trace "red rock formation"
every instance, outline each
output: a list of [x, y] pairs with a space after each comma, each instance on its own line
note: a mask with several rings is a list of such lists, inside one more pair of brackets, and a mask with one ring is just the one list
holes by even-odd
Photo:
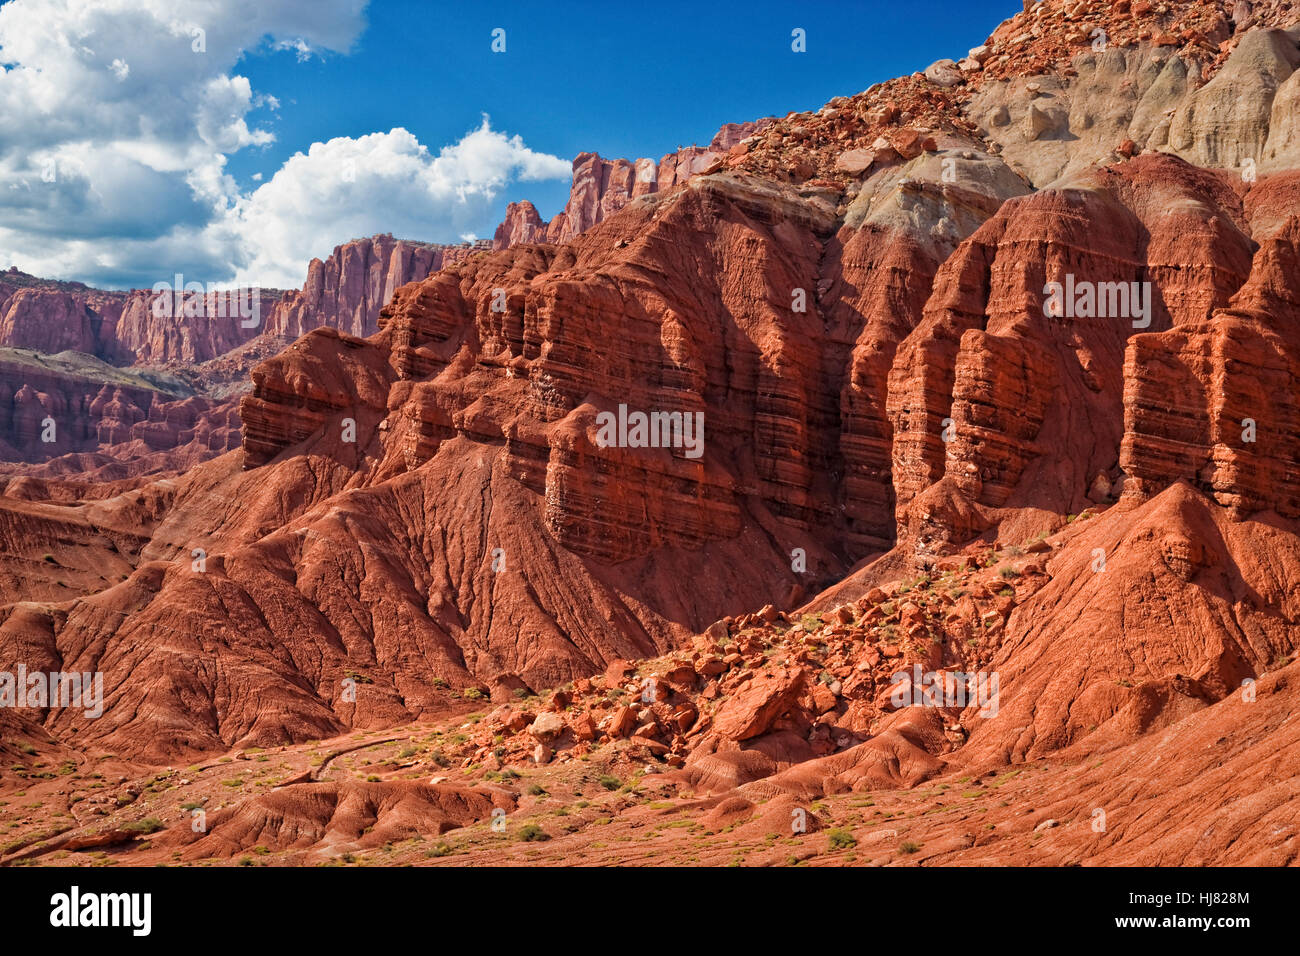
[[[262, 333], [264, 320], [275, 311], [281, 294], [272, 290], [259, 293], [255, 313], [251, 294], [189, 294], [174, 297], [145, 290], [110, 292], [92, 289], [78, 283], [58, 283], [10, 272], [0, 279], [0, 347], [27, 348], [51, 354], [67, 350], [82, 352], [116, 365], [143, 364], [149, 365], [190, 364], [211, 359]], [[235, 314], [246, 305], [247, 318]]]
[[[363, 431], [353, 441], [362, 449], [369, 443], [378, 414], [383, 411], [393, 373], [376, 349], [366, 341], [343, 335], [331, 328], [320, 328], [306, 336], [278, 356], [258, 366], [253, 373], [253, 392], [241, 402], [240, 414], [245, 423], [244, 445], [246, 465], [252, 467], [268, 460], [285, 447], [316, 435], [327, 421], [334, 425], [340, 411], [350, 412], [354, 426], [359, 423]], [[331, 446], [349, 443], [340, 421], [337, 435], [326, 436]]]
[[[1101, 22], [1146, 48], [1111, 59], [1126, 70], [1157, 48], [1179, 48], [1179, 64], [1240, 79], [1226, 54], [1257, 49], [1220, 6], [1047, 2], [1001, 26], [986, 50], [758, 129], [723, 129], [708, 151], [682, 150], [643, 181], [637, 164], [579, 156], [569, 208], [545, 228], [531, 207], [514, 206], [493, 250], [397, 288], [369, 331], [365, 310], [413, 260], [390, 250], [387, 268], [346, 252], [314, 299], [370, 335], [319, 327], [255, 368], [241, 450], [156, 482], [129, 477], [101, 490], [53, 477], [11, 479], [1, 500], [0, 668], [65, 666], [105, 674], [103, 718], [60, 707], [38, 715], [40, 728], [59, 740], [155, 766], [274, 744], [293, 773], [270, 798], [240, 776], [212, 834], [173, 833], [135, 854], [233, 855], [268, 838], [280, 854], [326, 855], [332, 838], [369, 850], [382, 837], [478, 823], [496, 804], [484, 792], [399, 779], [448, 768], [507, 790], [502, 806], [541, 818], [545, 787], [512, 786], [504, 771], [546, 773], [599, 805], [600, 841], [575, 812], [565, 853], [623, 834], [666, 856], [640, 805], [729, 828], [755, 852], [818, 800], [808, 832], [833, 821], [874, 861], [1127, 862], [1294, 861], [1296, 581], [1300, 580], [1299, 221], [1294, 172], [1254, 182], [1119, 141], [1113, 163], [1094, 167], [1093, 144], [1047, 122], [1016, 149], [1078, 174], [1032, 193], [1033, 174], [965, 113], [981, 74], [1010, 80], [1032, 100], [1062, 96], [1079, 31]], [[219, 409], [151, 404], [114, 379], [83, 401], [94, 439], [166, 447]], [[703, 417], [702, 445], [607, 440], [628, 410]], [[8, 399], [10, 432], [20, 445], [64, 393], [23, 383]], [[842, 795], [871, 789], [891, 805], [889, 848], [877, 824]], [[385, 727], [395, 739], [352, 740], [321, 759], [306, 741]], [[991, 700], [953, 698], [960, 676], [997, 677]], [[460, 846], [477, 861], [504, 862], [510, 853], [475, 837]], [[114, 806], [112, 828], [70, 836], [73, 848], [127, 833]], [[347, 754], [416, 740], [421, 745], [344, 763]], [[1130, 125], [1141, 110], [1125, 97], [1107, 120]], [[974, 833], [952, 794], [994, 826]], [[466, 720], [467, 703], [487, 695], [497, 707]], [[43, 855], [34, 836], [2, 861]], [[821, 852], [845, 863], [843, 832]], [[1062, 66], [1052, 82], [1023, 71]], [[1112, 829], [1088, 826], [1102, 808]]]
[[276, 290], [240, 290], [235, 292], [179, 295], [142, 291], [133, 293], [124, 305], [113, 336], [118, 351], [130, 355], [132, 364], [162, 366], [188, 365], [208, 360], [234, 349], [261, 334], [280, 306], [282, 293]]
[[[319, 327], [373, 333], [379, 311], [396, 288], [486, 248], [484, 243], [447, 246], [393, 240], [391, 236], [378, 236], [338, 246], [327, 261], [313, 260], [302, 292], [266, 291], [177, 295], [150, 291], [102, 292], [81, 285], [40, 280], [12, 270], [0, 276], [0, 345], [51, 353], [75, 351], [120, 365], [159, 366], [190, 371], [189, 381], [211, 388], [212, 396], [175, 403], [162, 396], [149, 396], [150, 382], [126, 371], [116, 380], [133, 383], [124, 391], [100, 395], [107, 370], [73, 358], [54, 381], [26, 360], [16, 364], [0, 360], [0, 434], [0, 447], [10, 459], [57, 462], [27, 470], [29, 474], [68, 474], [83, 469], [104, 479], [185, 466], [238, 445], [239, 419], [228, 396], [232, 367], [245, 381], [250, 360], [282, 347], [288, 339]], [[61, 424], [57, 442], [39, 442], [37, 423], [52, 417]], [[91, 369], [89, 380], [82, 381], [78, 362]]]
[[[42, 461], [92, 451], [108, 458], [135, 458], [138, 452], [176, 451], [176, 462], [223, 452], [238, 445], [240, 424], [232, 402], [195, 396], [181, 397], [186, 389], [178, 380], [158, 381], [122, 373], [88, 359], [64, 362], [18, 351], [0, 352], [0, 440], [11, 460]], [[64, 471], [56, 465], [52, 474]]]
[[546, 224], [532, 203], [526, 200], [508, 204], [505, 218], [494, 233], [493, 248], [499, 250], [521, 243], [545, 241], [546, 235]]
[[257, 290], [255, 308], [250, 290], [183, 295], [147, 290], [104, 292], [73, 283], [54, 283], [13, 272], [0, 274], [0, 346], [26, 348], [48, 353], [75, 349], [117, 365], [188, 366], [220, 357], [264, 334], [294, 338], [321, 326], [357, 335], [374, 333], [378, 314], [397, 287], [422, 278], [491, 245], [486, 242], [446, 245], [398, 240], [387, 234], [351, 241], [335, 248], [327, 260], [312, 259], [303, 288], [297, 291]]
[[1180, 479], [1202, 489], [1235, 513], [1244, 515], [1271, 510], [1290, 519], [1300, 517], [1300, 409], [1293, 386], [1300, 371], [1300, 216], [1292, 215], [1274, 235], [1261, 242], [1248, 281], [1225, 307], [1211, 317], [1158, 334], [1135, 336], [1130, 342], [1124, 365], [1124, 430], [1120, 465], [1130, 477], [1124, 493], [1141, 499]]
[[[951, 405], [958, 438], [938, 474], [913, 468], [912, 427], [904, 416], [892, 428], [900, 516], [916, 514], [927, 546], [932, 526], [953, 542], [977, 532], [1013, 501], [1025, 514], [1060, 513], [1085, 503], [1096, 473], [1116, 464], [1120, 427], [1120, 354], [1132, 324], [1042, 316], [1043, 282], [1066, 269], [1098, 280], [1160, 274], [1171, 256], [1191, 265], [1166, 284], [1152, 326], [1193, 323], [1227, 297], [1250, 251], [1218, 179], [1187, 174], [1178, 160], [1156, 157], [1099, 177], [1088, 192], [1062, 190], [1008, 203], [938, 269], [935, 293], [913, 332], [920, 296], [892, 278], [828, 312], [842, 329], [831, 337], [786, 305], [792, 290], [875, 283], [878, 226], [833, 237], [830, 211], [782, 187], [720, 175], [624, 210], [565, 247], [524, 246], [466, 262], [399, 290], [369, 341], [319, 329], [256, 371], [254, 394], [244, 401], [244, 463], [256, 483], [301, 483], [309, 461], [313, 501], [353, 487], [358, 503], [298, 520], [298, 504], [257, 521], [258, 536], [296, 519], [308, 545], [279, 556], [280, 543], [237, 543], [223, 567], [241, 601], [274, 587], [287, 633], [295, 620], [320, 619], [390, 660], [406, 643], [397, 629], [417, 622], [446, 658], [432, 670], [444, 680], [490, 682], [509, 672], [530, 688], [563, 680], [610, 659], [663, 649], [727, 600], [748, 602], [799, 587], [789, 556], [797, 546], [824, 569], [845, 566], [826, 541], [853, 555], [868, 553], [888, 499], [864, 509], [835, 463], [848, 449], [839, 410], [909, 401], [910, 374], [896, 387], [877, 371], [847, 407], [843, 363], [854, 348], [872, 356], [902, 339], [894, 371], [929, 356], [937, 412]], [[699, 460], [673, 449], [601, 448], [594, 415], [618, 405], [704, 413], [706, 446]], [[392, 605], [376, 593], [338, 602], [316, 561], [350, 552], [348, 577], [373, 575], [368, 554], [410, 555], [384, 572], [398, 595], [430, 595]], [[935, 192], [935, 219], [965, 215], [972, 226], [996, 204], [998, 193]], [[744, 578], [684, 601], [676, 581], [685, 563], [696, 569], [744, 568]], [[275, 733], [325, 720], [335, 691], [320, 685], [326, 700], [283, 698]], [[157, 601], [221, 615], [186, 579], [167, 576]], [[498, 558], [532, 580], [542, 566], [566, 566], [563, 601], [555, 602], [551, 575], [518, 589], [491, 569]], [[420, 537], [453, 542], [427, 551], [393, 539], [420, 512]], [[233, 669], [247, 668], [249, 645], [231, 631], [220, 640]], [[265, 575], [287, 559], [300, 588], [283, 593]], [[1159, 227], [1143, 219], [1172, 204], [1190, 212]], [[593, 611], [613, 622], [598, 639], [581, 622]], [[919, 250], [900, 259], [899, 276], [928, 262]], [[629, 599], [641, 608], [639, 622], [609, 609]], [[708, 282], [667, 284], [685, 265]], [[106, 739], [129, 740], [140, 727], [105, 728]], [[762, 286], [726, 283], [722, 276], [761, 275]], [[876, 444], [882, 450], [890, 430], [869, 417]], [[404, 564], [451, 554], [418, 573]], [[341, 615], [376, 622], [355, 633]], [[1080, 456], [1071, 435], [1091, 436]], [[671, 553], [674, 575], [655, 571]], [[365, 719], [394, 719], [386, 705]], [[1100, 230], [1109, 243], [1082, 242]]]
[[[888, 405], [895, 434], [893, 472], [900, 524], [926, 548], [933, 542], [965, 540], [997, 520], [992, 511], [1013, 500], [1016, 506], [1069, 514], [1084, 509], [1097, 474], [1115, 477], [1122, 417], [1122, 360], [1124, 344], [1138, 329], [1181, 325], [1208, 317], [1246, 278], [1250, 249], [1236, 197], [1219, 180], [1171, 158], [1153, 156], [1100, 173], [1085, 190], [1046, 191], [1008, 203], [940, 268], [922, 325], [901, 347], [890, 376]], [[1047, 282], [1066, 284], [1068, 275], [1077, 288], [1105, 289], [1116, 283], [1149, 282], [1151, 314], [1046, 316]]]
[[379, 235], [369, 238], [354, 240], [337, 247], [327, 260], [312, 259], [302, 291], [287, 294], [281, 306], [269, 315], [265, 328], [272, 333], [296, 338], [316, 328], [330, 327], [351, 335], [364, 336], [374, 333], [380, 311], [398, 287], [424, 278], [475, 251], [475, 244], [445, 245], [396, 240], [390, 235]]
[[722, 126], [709, 144], [710, 149], [717, 152], [725, 152], [730, 150], [747, 138], [761, 133], [774, 121], [770, 117], [751, 122], [727, 123]]
[[499, 250], [523, 242], [564, 243], [583, 233], [639, 196], [670, 189], [701, 173], [715, 171], [721, 166], [721, 157], [743, 140], [760, 132], [772, 122], [769, 118], [753, 122], [730, 123], [723, 126], [707, 148], [692, 146], [664, 155], [657, 164], [648, 158], [631, 161], [625, 159], [605, 160], [595, 153], [582, 153], [573, 161], [573, 175], [569, 199], [564, 209], [549, 224], [543, 221], [532, 203], [525, 201], [508, 205], [505, 219], [495, 232], [492, 248]]
[[0, 343], [34, 349], [49, 353], [71, 350], [95, 354], [99, 351], [102, 317], [94, 313], [74, 294], [37, 289], [19, 289], [0, 303]]
[[[1021, 759], [1056, 751], [1090, 737], [1092, 749], [1127, 741], [1240, 691], [1242, 680], [1270, 670], [1295, 647], [1293, 596], [1288, 581], [1293, 571], [1295, 533], [1257, 520], [1241, 521], [1183, 483], [1175, 483], [1141, 506], [1127, 503], [1083, 524], [1067, 548], [1049, 557], [1046, 583], [1007, 615], [1001, 652], [991, 661], [1003, 688], [997, 717], [972, 722], [968, 753], [971, 761]], [[1234, 620], [1230, 629], [1218, 622]]]
[[180, 860], [225, 858], [269, 844], [299, 848], [348, 846], [358, 851], [450, 830], [491, 819], [493, 810], [514, 810], [514, 802], [498, 791], [409, 781], [300, 783], [282, 788], [228, 811], [212, 814], [211, 829], [178, 831], [167, 842], [169, 850], [179, 847]]

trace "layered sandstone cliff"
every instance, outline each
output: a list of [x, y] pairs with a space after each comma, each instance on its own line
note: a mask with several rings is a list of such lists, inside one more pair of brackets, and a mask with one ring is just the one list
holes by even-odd
[[[757, 129], [725, 127], [706, 166], [661, 162], [643, 185], [634, 163], [579, 156], [569, 209], [547, 225], [532, 207], [514, 206], [495, 249], [397, 287], [367, 325], [391, 275], [425, 268], [416, 252], [341, 256], [314, 296], [347, 321], [311, 331], [254, 369], [240, 450], [168, 479], [116, 485], [87, 510], [75, 483], [16, 478], [0, 500], [0, 537], [12, 559], [0, 620], [0, 664], [61, 662], [106, 674], [109, 708], [94, 722], [66, 710], [41, 716], [58, 738], [155, 763], [441, 718], [485, 694], [497, 705], [440, 742], [439, 759], [473, 776], [489, 767], [652, 766], [678, 810], [709, 794], [709, 826], [764, 826], [765, 803], [781, 813], [863, 789], [915, 795], [922, 780], [969, 781], [1034, 761], [1025, 799], [1069, 822], [1062, 836], [988, 801], [989, 833], [923, 808], [897, 824], [922, 830], [934, 860], [1291, 860], [1293, 778], [1266, 741], [1287, 750], [1300, 569], [1300, 366], [1300, 183], [1281, 148], [1296, 41], [1286, 5], [1043, 3], [1013, 18], [967, 57]], [[293, 799], [311, 775], [221, 818], [214, 838], [171, 835], [176, 853], [235, 853], [265, 821], [310, 816]], [[898, 673], [996, 673], [999, 706], [898, 704]], [[109, 437], [148, 440], [138, 399], [123, 389], [89, 401]], [[703, 422], [698, 446], [666, 427], [648, 442], [600, 424], [630, 411]], [[1199, 778], [1215, 789], [1188, 836], [1177, 817]], [[439, 804], [376, 766], [376, 793]], [[108, 538], [116, 556], [102, 585], [83, 566]], [[1105, 801], [1114, 828], [1096, 838], [1085, 799]], [[30, 437], [33, 396], [24, 394], [14, 433]]]
[[378, 235], [339, 245], [326, 260], [312, 259], [302, 291], [287, 293], [279, 308], [273, 310], [266, 322], [266, 331], [295, 338], [316, 328], [328, 327], [353, 335], [365, 336], [374, 333], [380, 309], [390, 300], [395, 289], [412, 281], [418, 281], [475, 251], [475, 244], [449, 245], [396, 240], [390, 235]]
[[[378, 313], [397, 287], [424, 277], [487, 247], [488, 243], [447, 245], [398, 240], [387, 234], [344, 242], [326, 260], [312, 259], [303, 289], [294, 291], [240, 289], [203, 293], [142, 290], [107, 292], [72, 283], [54, 283], [13, 272], [0, 275], [0, 347], [27, 348], [50, 354], [68, 350], [94, 355], [113, 365], [169, 366], [194, 365], [221, 357], [263, 334], [294, 338], [315, 328], [327, 327], [362, 336], [374, 332]], [[174, 284], [172, 276], [159, 281]]]
[[[81, 285], [37, 279], [12, 269], [0, 276], [0, 347], [38, 352], [34, 360], [0, 362], [8, 385], [1, 401], [0, 450], [9, 461], [60, 461], [30, 473], [64, 474], [82, 469], [102, 477], [181, 468], [237, 445], [240, 423], [232, 393], [244, 391], [250, 366], [305, 332], [318, 328], [339, 329], [352, 334], [373, 333], [379, 312], [396, 288], [485, 249], [486, 244], [444, 245], [404, 241], [381, 235], [340, 245], [326, 261], [313, 259], [302, 291], [248, 290], [175, 294], [170, 291], [105, 292]], [[182, 391], [195, 396], [176, 406], [166, 386], [150, 395], [150, 377], [160, 367], [185, 374]], [[111, 404], [105, 425], [90, 407], [108, 378], [129, 383]], [[26, 420], [32, 417], [68, 422], [58, 441], [34, 441]], [[53, 378], [34, 368], [61, 352], [71, 356], [54, 362], [60, 370]], [[124, 369], [119, 375], [104, 367], [104, 363]]]
[[184, 448], [177, 461], [197, 454], [200, 459], [227, 451], [239, 444], [240, 422], [233, 403], [194, 395], [184, 381], [166, 376], [126, 373], [79, 353], [67, 352], [52, 356], [19, 350], [0, 349], [0, 445], [9, 461], [42, 461], [91, 451], [108, 457], [129, 457]]
[[1124, 431], [1120, 464], [1129, 477], [1124, 493], [1142, 498], [1180, 479], [1204, 491], [1236, 515], [1271, 511], [1291, 520], [1300, 516], [1300, 413], [1294, 389], [1300, 353], [1300, 214], [1292, 214], [1276, 232], [1260, 242], [1247, 282], [1215, 313], [1159, 334], [1135, 336], [1129, 344], [1124, 363]]
[[499, 250], [521, 242], [564, 243], [576, 237], [610, 216], [637, 197], [670, 189], [705, 171], [716, 171], [729, 150], [745, 138], [759, 133], [772, 123], [771, 117], [752, 122], [727, 124], [719, 130], [707, 147], [691, 146], [666, 154], [657, 162], [649, 158], [605, 160], [595, 153], [583, 153], [574, 159], [570, 196], [565, 208], [548, 223], [544, 221], [532, 203], [525, 200], [508, 204], [505, 219], [496, 231], [492, 245]]

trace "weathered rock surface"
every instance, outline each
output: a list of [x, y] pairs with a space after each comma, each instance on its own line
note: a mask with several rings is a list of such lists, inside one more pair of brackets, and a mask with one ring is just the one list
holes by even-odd
[[396, 240], [390, 235], [379, 235], [339, 245], [326, 260], [312, 259], [303, 288], [297, 291], [248, 290], [220, 293], [174, 295], [146, 290], [107, 292], [72, 283], [53, 283], [12, 271], [0, 275], [0, 345], [54, 353], [69, 350], [90, 354], [116, 365], [178, 366], [213, 360], [262, 335], [295, 338], [321, 326], [360, 336], [374, 333], [379, 313], [398, 286], [422, 279], [446, 265], [489, 247], [491, 243], [447, 245]]
[[337, 247], [326, 260], [313, 259], [309, 265], [307, 278], [302, 289], [285, 295], [280, 307], [271, 311], [266, 322], [266, 331], [295, 338], [318, 328], [332, 328], [354, 336], [370, 335], [376, 330], [379, 313], [398, 287], [424, 278], [486, 246], [473, 244], [447, 245], [396, 240], [390, 234], [354, 240]]
[[705, 172], [713, 172], [722, 167], [722, 158], [745, 141], [767, 128], [771, 120], [767, 118], [753, 122], [730, 123], [723, 126], [707, 147], [686, 147], [665, 155], [658, 162], [645, 158], [632, 161], [624, 159], [605, 160], [595, 153], [582, 153], [573, 161], [573, 175], [568, 203], [549, 223], [544, 222], [533, 204], [526, 200], [508, 205], [505, 219], [496, 231], [492, 245], [496, 251], [523, 242], [564, 243], [585, 232], [617, 211], [637, 197], [667, 190]]
[[[921, 325], [901, 346], [890, 375], [888, 406], [894, 434], [893, 474], [900, 526], [923, 550], [945, 540], [963, 541], [997, 521], [995, 511], [1008, 503], [1058, 514], [1080, 512], [1097, 473], [1117, 474], [1122, 414], [1124, 344], [1137, 330], [1166, 328], [1209, 318], [1246, 279], [1252, 249], [1237, 196], [1221, 180], [1172, 158], [1153, 156], [1093, 174], [1079, 184], [1009, 201], [940, 268]], [[1058, 282], [1071, 301], [1059, 316], [1049, 315], [1048, 282]], [[1134, 308], [1134, 288], [1150, 307]]]
[[523, 243], [546, 241], [546, 224], [533, 204], [526, 200], [508, 204], [505, 218], [494, 234], [493, 249], [501, 249]]
[[1227, 305], [1212, 315], [1163, 333], [1133, 337], [1124, 364], [1124, 431], [1120, 464], [1129, 477], [1124, 494], [1139, 497], [1150, 495], [1180, 479], [1211, 494], [1217, 502], [1243, 515], [1269, 510], [1291, 519], [1300, 517], [1300, 411], [1294, 387], [1300, 368], [1300, 215], [1292, 215], [1277, 233], [1261, 242], [1248, 280]]
[[326, 849], [335, 852], [366, 849], [430, 834], [435, 836], [489, 818], [495, 808], [513, 809], [513, 802], [503, 794], [484, 789], [399, 781], [380, 783], [349, 782], [301, 783], [283, 787], [229, 810], [213, 813], [207, 821], [212, 831], [175, 830], [162, 842], [170, 849], [179, 848], [183, 860], [226, 858], [259, 847], [277, 846], [299, 850]]
[[[0, 446], [9, 460], [41, 461], [82, 452], [104, 452], [114, 446], [137, 444], [150, 451], [179, 450], [220, 453], [239, 445], [239, 420], [232, 404], [193, 395], [184, 381], [165, 375], [135, 373], [117, 369], [82, 353], [64, 352], [50, 357], [24, 350], [0, 349]], [[121, 453], [135, 458], [127, 449]]]
[[[495, 809], [539, 859], [613, 863], [634, 842], [644, 862], [725, 862], [727, 850], [775, 864], [791, 852], [853, 862], [1294, 863], [1296, 594], [1300, 592], [1300, 366], [1300, 182], [1288, 137], [1296, 42], [1291, 5], [1047, 2], [1010, 19], [961, 59], [762, 125], [724, 127], [713, 141], [652, 163], [579, 156], [569, 206], [549, 224], [528, 204], [513, 205], [493, 245], [427, 274], [423, 248], [370, 240], [321, 264], [296, 302], [305, 336], [273, 356], [235, 348], [227, 370], [256, 357], [240, 448], [174, 477], [85, 482], [57, 469], [96, 448], [194, 441], [221, 408], [140, 395], [142, 370], [79, 393], [48, 367], [6, 399], [14, 447], [29, 446], [43, 417], [75, 408], [82, 449], [5, 482], [0, 500], [0, 670], [65, 668], [105, 675], [104, 715], [42, 706], [3, 722], [17, 787], [65, 800], [70, 851], [115, 846], [156, 801], [145, 781], [158, 766], [203, 761], [165, 797], [231, 795], [205, 835], [174, 825], [140, 861], [221, 859], [264, 851], [282, 863], [364, 852], [506, 863], [519, 851], [482, 838]], [[52, 331], [31, 320], [33, 285], [13, 278], [5, 329], [51, 346], [99, 343], [104, 328], [67, 287], [46, 288], [68, 325]], [[104, 795], [80, 778], [75, 754], [114, 755], [124, 790]], [[26, 815], [4, 861], [46, 854]], [[662, 413], [655, 442], [637, 440], [628, 412]], [[39, 763], [72, 760], [71, 786], [43, 780]], [[447, 838], [424, 855], [396, 843], [424, 835]], [[685, 855], [678, 830], [708, 827]]]

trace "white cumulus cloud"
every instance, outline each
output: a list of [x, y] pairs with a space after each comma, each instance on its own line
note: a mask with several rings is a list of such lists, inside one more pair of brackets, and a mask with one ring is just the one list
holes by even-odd
[[308, 152], [293, 155], [273, 177], [233, 208], [226, 227], [234, 235], [244, 237], [249, 259], [242, 263], [237, 281], [283, 287], [300, 285], [308, 262], [347, 239], [383, 231], [414, 239], [471, 235], [492, 211], [494, 200], [510, 181], [566, 177], [572, 173], [570, 162], [531, 150], [519, 139], [492, 129], [486, 116], [479, 127], [434, 155], [403, 127], [355, 138], [338, 138], [312, 145]]
[[34, 274], [114, 285], [148, 285], [181, 270], [201, 281], [239, 281], [266, 286], [298, 287], [311, 257], [326, 255], [336, 243], [375, 232], [445, 241], [486, 230], [494, 201], [511, 181], [569, 176], [569, 162], [531, 150], [519, 139], [492, 129], [488, 121], [435, 153], [402, 128], [307, 145], [251, 191], [242, 191], [225, 169], [230, 156], [274, 142], [276, 111], [282, 107], [273, 90], [255, 90], [236, 67], [249, 52], [291, 51], [298, 60], [350, 50], [365, 28], [364, 0], [13, 0], [0, 6], [0, 247], [0, 270], [12, 263]]

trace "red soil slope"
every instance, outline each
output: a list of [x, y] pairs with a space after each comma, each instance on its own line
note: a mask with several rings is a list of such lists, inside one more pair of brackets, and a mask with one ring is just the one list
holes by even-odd
[[[36, 847], [56, 818], [25, 817], [2, 861], [108, 851], [129, 862], [221, 860], [466, 862], [1291, 863], [1297, 861], [1295, 697], [1300, 540], [1295, 392], [1300, 311], [1298, 176], [1282, 148], [1258, 177], [1241, 175], [1231, 144], [1276, 142], [1300, 53], [1287, 4], [1263, 5], [1250, 17], [1207, 2], [1184, 5], [1047, 3], [1015, 18], [968, 58], [747, 132], [688, 181], [611, 199], [579, 236], [503, 245], [398, 288], [370, 328], [317, 328], [257, 366], [240, 408], [242, 447], [165, 480], [127, 475], [107, 486], [46, 476], [11, 479], [0, 502], [0, 667], [104, 673], [104, 716], [38, 708], [13, 727], [24, 787], [65, 801], [76, 825]], [[702, 417], [703, 446], [645, 447], [603, 441], [600, 415], [619, 408]], [[929, 672], [996, 679], [993, 701], [925, 697]], [[1051, 283], [1097, 292], [1090, 308], [1049, 309]], [[1105, 25], [1115, 49], [1100, 58], [1086, 41], [1091, 25]], [[116, 805], [97, 792], [94, 761], [111, 766]], [[143, 846], [128, 823], [154, 820], [167, 829]], [[1104, 91], [1129, 138], [1097, 121]], [[1218, 110], [1224, 85], [1252, 109]], [[1120, 282], [1150, 308], [1117, 305]], [[211, 809], [202, 832], [187, 825], [196, 807]]]

